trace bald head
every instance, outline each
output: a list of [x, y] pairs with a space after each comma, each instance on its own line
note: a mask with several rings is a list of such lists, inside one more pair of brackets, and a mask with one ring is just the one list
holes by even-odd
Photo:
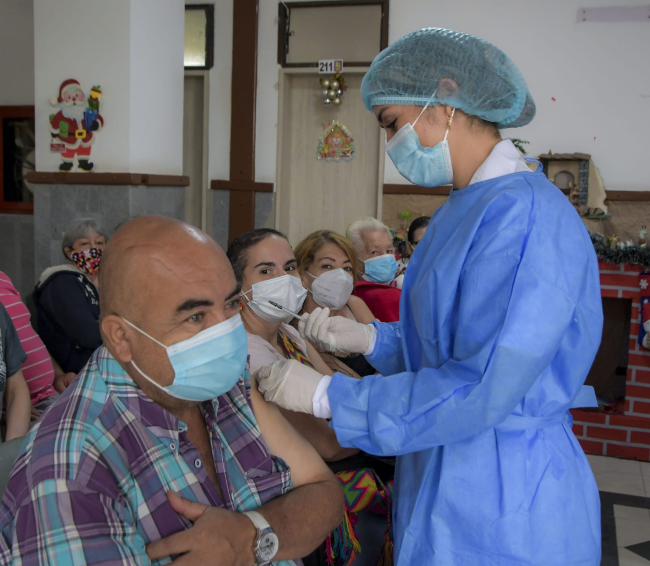
[[147, 216], [131, 220], [118, 229], [104, 251], [100, 273], [101, 303], [101, 312], [107, 314], [118, 314], [139, 318], [143, 307], [157, 294], [156, 290], [164, 287], [181, 277], [197, 268], [202, 269], [208, 264], [216, 269], [228, 271], [228, 261], [220, 247], [205, 233], [181, 221], [157, 216]]
[[[167, 218], [152, 216], [137, 218], [122, 226], [112, 237], [103, 254], [100, 273], [101, 329], [105, 345], [142, 389], [155, 401], [172, 411], [178, 402], [147, 383], [133, 367], [132, 360], [149, 377], [164, 387], [173, 382], [174, 373], [167, 355], [156, 341], [169, 346], [188, 339], [203, 330], [222, 322], [238, 313], [240, 288], [237, 284], [230, 263], [221, 248], [205, 233], [185, 223]], [[125, 320], [142, 330], [138, 332]], [[148, 338], [142, 332], [155, 339]]]

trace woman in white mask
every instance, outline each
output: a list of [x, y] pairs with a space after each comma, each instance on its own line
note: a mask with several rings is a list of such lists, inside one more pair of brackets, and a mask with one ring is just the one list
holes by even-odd
[[[311, 343], [305, 341], [289, 323], [293, 317], [269, 304], [269, 299], [295, 313], [301, 312], [304, 304], [311, 305], [315, 296], [321, 301], [344, 309], [349, 300], [350, 286], [336, 278], [321, 280], [322, 285], [311, 283], [312, 294], [302, 284], [298, 269], [298, 263], [290, 244], [282, 233], [272, 229], [257, 229], [237, 237], [227, 250], [238, 283], [242, 285], [241, 317], [248, 336], [248, 347], [251, 375], [268, 363], [288, 360], [326, 375], [333, 374]], [[390, 508], [391, 493], [382, 486], [394, 477], [394, 463], [389, 459], [380, 460], [352, 448], [341, 447], [333, 430], [325, 419], [280, 408], [284, 416], [312, 445], [344, 485], [350, 474], [363, 470], [370, 473], [374, 480], [367, 488], [374, 494], [372, 498], [380, 497], [386, 508]], [[378, 557], [384, 546], [382, 533], [386, 523], [386, 518], [372, 513], [359, 513], [358, 519], [371, 525], [370, 536], [364, 536], [360, 543], [370, 555]], [[341, 563], [347, 562], [351, 540], [341, 536], [341, 528], [330, 534], [330, 544]], [[321, 563], [326, 550], [323, 546], [308, 557], [304, 564]], [[355, 310], [366, 321], [375, 319], [367, 312], [363, 312], [356, 303]], [[336, 264], [340, 263], [346, 275], [346, 258], [337, 254]], [[346, 499], [346, 511], [360, 508]], [[357, 522], [347, 517], [347, 525]], [[315, 272], [321, 274], [320, 268]]]
[[[238, 283], [242, 285], [241, 316], [247, 332], [251, 374], [266, 364], [285, 359], [296, 359], [311, 366], [322, 374], [333, 375], [331, 371], [311, 344], [300, 337], [299, 332], [289, 325], [293, 317], [285, 311], [273, 307], [268, 301], [273, 301], [295, 313], [300, 312], [309, 292], [303, 287], [297, 268], [297, 260], [289, 243], [283, 234], [273, 229], [257, 229], [241, 235], [234, 240], [227, 251]], [[337, 461], [357, 453], [358, 449], [345, 449], [340, 446], [326, 420], [282, 409], [286, 418], [314, 447], [325, 461]]]
[[[296, 248], [295, 253], [298, 264], [298, 269], [303, 285], [309, 291], [300, 314], [310, 314], [318, 307], [330, 309], [330, 316], [341, 316], [367, 325], [376, 319], [362, 298], [352, 295], [359, 268], [355, 249], [351, 241], [336, 232], [325, 230], [320, 230], [311, 234], [301, 241]], [[360, 377], [376, 373], [375, 369], [369, 364], [362, 354], [332, 353], [317, 348], [321, 356], [332, 371], [343, 373], [352, 377]], [[292, 324], [297, 328], [298, 319], [293, 319]]]

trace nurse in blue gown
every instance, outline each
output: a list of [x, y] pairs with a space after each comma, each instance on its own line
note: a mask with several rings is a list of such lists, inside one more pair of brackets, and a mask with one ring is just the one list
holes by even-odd
[[426, 187], [453, 184], [448, 201], [437, 210], [409, 264], [402, 293], [400, 322], [363, 325], [318, 309], [299, 327], [309, 341], [336, 352], [362, 352], [380, 373], [357, 380], [342, 375], [324, 376], [297, 362], [283, 361], [261, 369], [257, 378], [267, 399], [288, 408], [330, 418], [340, 444], [380, 455], [397, 455], [394, 514], [395, 558], [396, 565], [475, 566], [597, 566], [600, 562], [600, 515], [598, 491], [589, 464], [573, 433], [569, 408], [595, 405], [593, 389], [582, 386], [601, 342], [602, 312], [596, 256], [584, 225], [566, 197], [546, 179], [537, 163], [529, 167], [510, 140], [502, 140], [498, 129], [523, 126], [533, 119], [536, 107], [520, 72], [505, 54], [487, 41], [449, 30], [429, 28], [407, 35], [378, 55], [361, 85], [364, 101], [387, 133], [387, 151], [400, 173], [413, 183]]

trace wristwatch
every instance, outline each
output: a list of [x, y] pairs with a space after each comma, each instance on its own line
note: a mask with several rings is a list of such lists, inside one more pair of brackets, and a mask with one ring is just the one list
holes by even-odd
[[253, 523], [257, 530], [257, 537], [253, 545], [252, 550], [256, 558], [256, 566], [262, 566], [270, 563], [277, 554], [279, 547], [279, 540], [276, 534], [270, 525], [260, 513], [253, 511], [243, 512]]

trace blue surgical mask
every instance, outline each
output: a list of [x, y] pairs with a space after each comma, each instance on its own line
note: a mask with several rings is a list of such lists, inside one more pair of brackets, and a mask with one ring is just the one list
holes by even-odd
[[386, 145], [386, 151], [401, 175], [415, 185], [426, 187], [434, 187], [442, 185], [451, 184], [453, 180], [453, 171], [447, 139], [455, 109], [452, 109], [452, 114], [449, 120], [444, 139], [433, 147], [422, 147], [418, 135], [413, 128], [428, 106], [425, 106], [420, 114], [413, 124], [408, 123], [400, 129]]
[[398, 269], [398, 264], [393, 255], [391, 254], [387, 254], [376, 257], [363, 261], [365, 270], [364, 279], [375, 282], [385, 284], [389, 283], [393, 280]]
[[214, 399], [230, 391], [242, 375], [248, 359], [247, 336], [240, 315], [238, 314], [224, 321], [204, 330], [188, 339], [167, 347], [124, 318], [123, 320], [137, 331], [165, 349], [175, 373], [174, 382], [168, 386], [162, 386], [147, 375], [132, 360], [131, 364], [142, 376], [155, 386], [173, 397], [184, 400], [200, 402]]

